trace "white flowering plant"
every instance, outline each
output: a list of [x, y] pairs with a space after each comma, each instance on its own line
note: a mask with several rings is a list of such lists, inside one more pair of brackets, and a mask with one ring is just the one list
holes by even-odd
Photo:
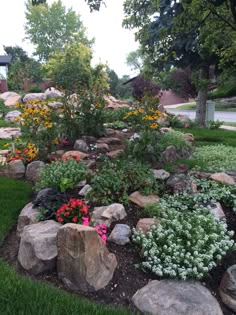
[[184, 280], [189, 279], [202, 279], [211, 269], [215, 267], [228, 252], [235, 249], [235, 245], [232, 239], [234, 231], [227, 231], [227, 226], [225, 222], [216, 220], [212, 214], [205, 208], [196, 209], [192, 212], [188, 211], [180, 212], [172, 209], [160, 212], [160, 223], [152, 226], [146, 235], [141, 231], [134, 229], [132, 238], [134, 242], [140, 246], [142, 250], [144, 260], [140, 265], [149, 270], [158, 276], [163, 277], [176, 278]]

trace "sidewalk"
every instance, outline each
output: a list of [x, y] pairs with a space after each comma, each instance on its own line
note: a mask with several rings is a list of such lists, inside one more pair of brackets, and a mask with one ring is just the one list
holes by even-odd
[[229, 130], [234, 131], [236, 131], [236, 127], [232, 126], [221, 125], [220, 128], [221, 129]]

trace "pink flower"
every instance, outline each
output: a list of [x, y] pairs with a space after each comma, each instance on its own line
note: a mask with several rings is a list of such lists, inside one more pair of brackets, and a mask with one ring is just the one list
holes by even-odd
[[101, 238], [102, 238], [102, 240], [104, 243], [105, 245], [106, 243], [107, 238], [105, 234], [103, 234]]
[[72, 218], [72, 222], [76, 223], [78, 219], [78, 216], [76, 216]]
[[63, 222], [63, 219], [59, 217], [58, 220], [58, 222]]
[[83, 225], [88, 226], [89, 226], [89, 219], [86, 217], [82, 217]]

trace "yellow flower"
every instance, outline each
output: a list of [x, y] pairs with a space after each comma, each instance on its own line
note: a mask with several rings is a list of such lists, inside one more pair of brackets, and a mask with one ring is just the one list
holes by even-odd
[[6, 147], [9, 147], [9, 143], [6, 143], [2, 146]]
[[53, 124], [49, 122], [45, 122], [44, 125], [45, 128], [52, 128]]
[[154, 123], [150, 125], [150, 128], [153, 129], [157, 129], [158, 127], [159, 126], [155, 123]]
[[58, 144], [59, 142], [58, 137], [57, 137], [52, 140], [53, 144]]

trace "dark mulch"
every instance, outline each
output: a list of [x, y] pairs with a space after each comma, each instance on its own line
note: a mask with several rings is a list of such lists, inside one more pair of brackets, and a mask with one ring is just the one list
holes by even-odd
[[[158, 278], [135, 267], [141, 260], [139, 252], [135, 246], [130, 244], [125, 246], [121, 246], [110, 243], [108, 243], [108, 249], [117, 256], [118, 266], [112, 280], [106, 288], [93, 293], [88, 293], [78, 292], [79, 295], [92, 299], [102, 304], [122, 305], [131, 308], [135, 313], [135, 309], [132, 304], [131, 299], [135, 292], [147, 284], [149, 280], [158, 279]], [[210, 275], [201, 282], [209, 288], [212, 293], [218, 300], [221, 305], [224, 315], [236, 315], [234, 312], [229, 309], [222, 303], [218, 293], [218, 290], [223, 274], [228, 267], [236, 263], [236, 253], [234, 252], [223, 259], [222, 263], [218, 267], [211, 271]], [[17, 271], [28, 276], [22, 269], [17, 262], [17, 255], [19, 242], [16, 236], [16, 227], [15, 225], [9, 233], [0, 249], [0, 257], [15, 267]], [[36, 280], [42, 280], [68, 291], [57, 277], [56, 272], [49, 275], [43, 275], [35, 277], [30, 277]], [[135, 226], [140, 215], [138, 208], [134, 207], [130, 207], [127, 211], [128, 214], [127, 219], [121, 221], [118, 223], [125, 223], [131, 226]], [[236, 231], [236, 215], [228, 209], [225, 209], [228, 224], [230, 229]]]

